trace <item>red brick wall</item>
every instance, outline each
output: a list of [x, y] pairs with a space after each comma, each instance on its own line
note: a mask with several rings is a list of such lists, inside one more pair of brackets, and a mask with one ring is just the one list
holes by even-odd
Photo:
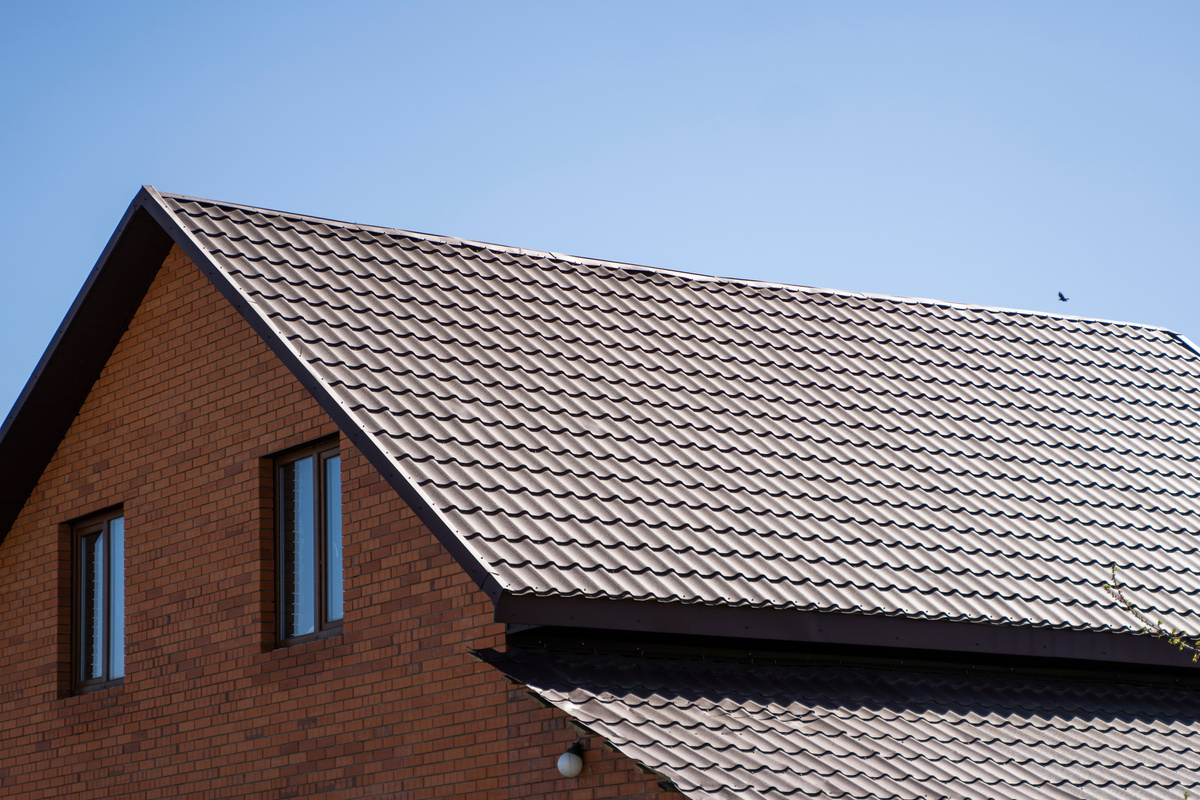
[[[174, 249], [0, 550], [0, 796], [7, 798], [377, 798], [474, 797], [639, 798], [657, 794], [655, 777], [638, 774], [632, 762], [589, 741], [587, 772], [573, 781], [557, 778], [553, 761], [575, 738], [563, 713], [538, 707], [491, 669], [468, 658], [468, 649], [503, 646], [502, 627], [491, 621], [492, 605], [354, 448], [343, 438], [346, 610], [344, 635], [284, 649], [273, 649], [272, 552], [269, 454], [337, 432], [325, 414], [187, 258]], [[122, 503], [127, 527], [127, 676], [123, 685], [84, 695], [70, 694], [70, 519]]]

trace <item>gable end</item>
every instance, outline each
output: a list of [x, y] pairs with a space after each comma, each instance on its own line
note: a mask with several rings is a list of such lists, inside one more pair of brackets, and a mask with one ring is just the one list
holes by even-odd
[[173, 240], [146, 209], [149, 194], [144, 188], [131, 204], [0, 429], [0, 540], [1, 544], [124, 331], [172, 245]]

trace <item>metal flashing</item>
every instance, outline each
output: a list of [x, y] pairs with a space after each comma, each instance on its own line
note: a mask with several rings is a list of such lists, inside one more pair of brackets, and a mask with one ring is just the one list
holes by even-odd
[[504, 593], [497, 602], [496, 620], [526, 629], [541, 626], [570, 629], [613, 630], [618, 619], [620, 631], [835, 645], [865, 645], [896, 650], [940, 651], [1046, 659], [1150, 665], [1184, 669], [1200, 669], [1167, 643], [1151, 636], [1139, 633], [960, 622], [889, 615], [680, 604], [627, 599], [621, 600], [566, 597], [512, 596]]

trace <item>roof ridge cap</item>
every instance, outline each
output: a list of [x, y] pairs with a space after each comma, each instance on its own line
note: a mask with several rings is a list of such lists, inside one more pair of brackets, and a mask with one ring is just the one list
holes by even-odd
[[828, 288], [772, 281], [703, 274], [626, 262], [608, 260], [513, 246], [443, 235], [297, 213], [246, 204], [228, 202], [168, 192], [157, 192], [163, 198], [202, 203], [225, 208], [233, 208], [282, 217], [410, 238], [442, 244], [457, 245], [574, 264], [657, 274], [708, 283], [717, 283], [859, 299], [879, 300], [913, 305], [969, 311], [979, 311], [1030, 318], [1091, 323], [1158, 332], [1178, 337], [1177, 331], [1160, 326], [1124, 321], [997, 306]]

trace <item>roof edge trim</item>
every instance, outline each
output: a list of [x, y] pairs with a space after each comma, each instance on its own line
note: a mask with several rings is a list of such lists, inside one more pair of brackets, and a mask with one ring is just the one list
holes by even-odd
[[1196, 356], [1200, 357], [1200, 348], [1187, 337], [1177, 332], [1171, 331], [1174, 337], [1181, 343], [1183, 347], [1193, 352]]
[[1200, 669], [1166, 643], [1145, 634], [961, 622], [874, 615], [761, 608], [729, 607], [623, 599], [565, 598], [504, 594], [497, 602], [496, 621], [512, 624], [567, 627], [845, 645], [867, 645], [893, 648], [1066, 659]]
[[3, 440], [14, 426], [22, 408], [27, 402], [39, 378], [53, 358], [68, 330], [80, 312], [80, 310], [97, 281], [101, 272], [128, 226], [133, 216], [144, 204], [143, 192], [139, 191], [126, 210], [103, 250], [31, 374], [0, 429], [0, 440]]
[[120, 338], [170, 248], [171, 240], [146, 210], [154, 201], [147, 187], [143, 187], [129, 205], [0, 429], [0, 543], [3, 542]]
[[147, 205], [149, 212], [218, 290], [234, 307], [350, 440], [430, 530], [480, 588], [495, 602], [505, 589], [462, 537], [390, 455], [385, 452], [372, 437], [364, 433], [352, 413], [328, 388], [253, 302], [232, 282], [213, 260], [208, 251], [180, 222], [176, 214], [153, 187], [143, 187], [153, 201]]

